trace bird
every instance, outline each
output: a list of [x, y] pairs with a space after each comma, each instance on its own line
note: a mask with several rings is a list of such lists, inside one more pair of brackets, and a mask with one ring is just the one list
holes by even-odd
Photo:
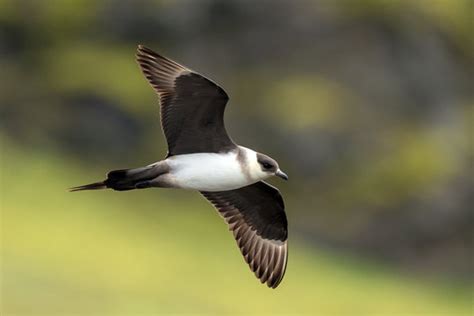
[[276, 288], [282, 280], [286, 270], [288, 254], [288, 225], [283, 198], [278, 189], [264, 181], [271, 176], [276, 176], [288, 181], [288, 176], [280, 168], [277, 162], [269, 156], [237, 144], [229, 136], [224, 125], [224, 111], [229, 98], [226, 92], [216, 83], [197, 72], [155, 52], [142, 45], [138, 45], [136, 59], [143, 74], [159, 97], [162, 130], [166, 139], [168, 150], [165, 159], [143, 167], [109, 171], [105, 180], [71, 188], [70, 191], [109, 189], [121, 191], [150, 188], [178, 188], [199, 191], [217, 210], [227, 223], [247, 264], [258, 279], [270, 288]]

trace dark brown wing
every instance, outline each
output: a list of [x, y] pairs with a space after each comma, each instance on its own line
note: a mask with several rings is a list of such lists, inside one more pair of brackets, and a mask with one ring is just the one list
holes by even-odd
[[226, 133], [223, 118], [224, 112], [228, 97], [224, 90], [210, 80], [191, 70], [140, 45], [137, 51], [137, 60], [145, 76], [160, 98], [162, 127], [168, 144], [168, 156], [174, 155], [205, 152], [226, 152], [237, 147]]
[[229, 229], [232, 231], [245, 260], [260, 281], [272, 288], [276, 288], [284, 276], [287, 260], [287, 221], [282, 197], [277, 189], [264, 182], [260, 182], [235, 190], [216, 192], [201, 192], [216, 208], [229, 225]]

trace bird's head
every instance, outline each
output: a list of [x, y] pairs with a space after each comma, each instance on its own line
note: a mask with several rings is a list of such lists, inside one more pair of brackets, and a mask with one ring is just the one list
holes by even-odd
[[257, 172], [261, 178], [267, 178], [273, 175], [277, 176], [285, 180], [288, 180], [288, 176], [282, 171], [280, 169], [278, 164], [275, 160], [268, 156], [260, 153], [257, 153], [257, 161], [258, 165]]

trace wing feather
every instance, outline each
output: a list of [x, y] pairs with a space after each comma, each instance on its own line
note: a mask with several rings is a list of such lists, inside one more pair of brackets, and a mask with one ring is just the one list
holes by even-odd
[[260, 281], [272, 288], [277, 288], [285, 273], [288, 252], [287, 245], [287, 222], [282, 198], [277, 189], [263, 182], [258, 183], [235, 190], [216, 192], [201, 192], [216, 208], [228, 224], [240, 249], [244, 259]]
[[140, 45], [137, 51], [136, 59], [145, 77], [159, 96], [160, 100], [161, 123], [168, 145], [168, 156], [174, 155], [204, 152], [227, 152], [237, 147], [228, 135], [225, 129], [223, 118], [228, 97], [224, 90], [212, 81], [182, 65], [158, 54], [150, 49]]

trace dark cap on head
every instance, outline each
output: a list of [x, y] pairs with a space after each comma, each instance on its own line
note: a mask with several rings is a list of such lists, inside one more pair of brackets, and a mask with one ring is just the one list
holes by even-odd
[[257, 153], [257, 160], [260, 166], [262, 171], [268, 173], [273, 174], [285, 180], [288, 180], [288, 176], [282, 171], [280, 169], [277, 162], [273, 159], [266, 155], [259, 153]]
[[261, 167], [262, 171], [267, 172], [276, 172], [278, 169], [278, 163], [273, 159], [266, 155], [259, 153], [257, 153], [257, 160]]

